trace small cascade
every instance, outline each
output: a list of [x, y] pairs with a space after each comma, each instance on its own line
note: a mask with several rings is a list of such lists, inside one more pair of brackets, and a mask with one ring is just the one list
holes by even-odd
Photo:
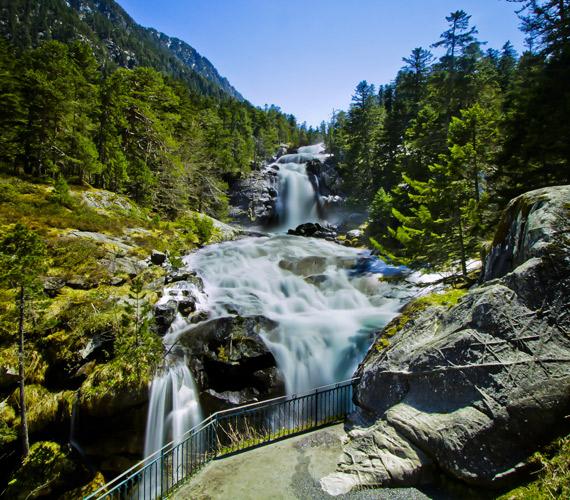
[[[170, 441], [178, 442], [188, 430], [202, 420], [202, 414], [199, 402], [197, 390], [185, 356], [174, 348], [178, 334], [189, 326], [188, 320], [178, 312], [175, 319], [163, 339], [164, 344], [167, 355], [164, 366], [155, 376], [151, 385], [145, 439], [144, 457], [148, 457]], [[178, 307], [182, 304], [188, 304], [191, 300], [197, 312], [204, 310], [206, 306], [205, 296], [195, 284], [182, 281], [165, 288], [157, 306], [174, 302]]]
[[301, 147], [296, 154], [288, 154], [279, 158], [276, 164], [279, 168], [280, 193], [277, 202], [277, 211], [279, 218], [279, 224], [282, 229], [294, 228], [305, 222], [317, 222], [319, 218], [319, 212], [320, 196], [318, 192], [318, 188], [311, 183], [307, 174], [307, 163], [312, 160], [324, 161], [329, 155], [323, 153], [325, 147], [321, 144], [311, 146]]
[[195, 385], [191, 374], [187, 366], [185, 359], [167, 368], [162, 374], [155, 376], [152, 384], [147, 423], [145, 443], [145, 458], [161, 448], [164, 444], [170, 441], [180, 442], [185, 432], [200, 422], [202, 418]]

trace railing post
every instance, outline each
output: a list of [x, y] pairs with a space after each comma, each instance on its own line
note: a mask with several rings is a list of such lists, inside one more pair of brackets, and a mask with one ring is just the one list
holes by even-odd
[[161, 449], [160, 458], [160, 496], [162, 499], [164, 493], [163, 489], [164, 481], [164, 448]]
[[315, 412], [314, 425], [316, 428], [318, 425], [318, 405], [319, 393], [317, 388], [315, 391], [315, 403], [314, 408]]

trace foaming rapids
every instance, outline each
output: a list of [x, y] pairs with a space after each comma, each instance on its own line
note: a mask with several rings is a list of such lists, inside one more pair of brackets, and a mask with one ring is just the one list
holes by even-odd
[[215, 316], [226, 316], [236, 312], [241, 316], [262, 315], [278, 323], [278, 328], [260, 333], [276, 359], [278, 366], [284, 376], [288, 393], [295, 393], [350, 378], [371, 343], [373, 334], [395, 316], [402, 303], [411, 294], [409, 289], [380, 282], [377, 275], [352, 276], [350, 271], [357, 263], [359, 252], [324, 240], [282, 235], [252, 238], [210, 246], [186, 258], [191, 269], [197, 269], [203, 279], [211, 313]]

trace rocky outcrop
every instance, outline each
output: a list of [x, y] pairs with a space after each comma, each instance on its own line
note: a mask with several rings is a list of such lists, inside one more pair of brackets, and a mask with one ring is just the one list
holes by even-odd
[[154, 318], [154, 327], [156, 332], [161, 336], [166, 334], [178, 315], [180, 315], [193, 323], [204, 319], [203, 314], [207, 312], [200, 306], [205, 298], [203, 281], [195, 272], [187, 269], [176, 269], [170, 271], [165, 277], [164, 281], [167, 286], [162, 291], [162, 298], [153, 306]]
[[275, 164], [271, 166], [262, 165], [261, 169], [253, 171], [251, 175], [234, 183], [231, 190], [232, 193], [230, 201], [230, 214], [236, 221], [246, 224], [251, 222], [265, 226], [276, 222], [276, 207], [279, 188], [278, 170], [279, 166]]
[[308, 162], [306, 169], [310, 179], [317, 191], [324, 196], [338, 195], [341, 190], [341, 180], [335, 167], [332, 157], [328, 157], [322, 161], [318, 159], [314, 159]]
[[355, 402], [358, 408], [338, 472], [322, 480], [323, 487], [331, 493], [340, 494], [354, 487], [411, 485], [430, 480], [433, 470], [438, 469], [458, 479], [480, 486], [499, 486], [513, 479], [524, 470], [527, 458], [540, 446], [569, 429], [570, 399], [570, 204], [570, 185], [532, 191], [513, 200], [504, 212], [479, 286], [470, 290], [453, 308], [431, 307], [406, 324], [391, 340], [387, 348], [379, 344], [372, 347], [356, 373], [361, 377], [355, 389]]
[[179, 337], [178, 343], [187, 355], [189, 365], [200, 392], [200, 399], [205, 412], [210, 413], [221, 409], [279, 396], [284, 394], [284, 382], [278, 371], [275, 358], [260, 336], [261, 331], [269, 332], [277, 326], [273, 321], [261, 316], [247, 317], [229, 316], [204, 321]]
[[317, 158], [312, 154], [290, 154], [281, 159], [288, 151], [287, 145], [281, 145], [276, 156], [270, 159], [271, 163], [264, 162], [247, 177], [234, 182], [231, 187], [230, 208], [230, 215], [237, 221], [244, 224], [253, 223], [263, 226], [269, 226], [279, 223], [278, 195], [280, 190], [279, 170], [288, 162], [295, 162], [306, 163], [306, 170], [308, 178], [318, 196], [319, 204], [318, 208], [320, 218], [340, 207], [345, 200], [340, 194], [340, 179], [331, 157], [323, 154]]

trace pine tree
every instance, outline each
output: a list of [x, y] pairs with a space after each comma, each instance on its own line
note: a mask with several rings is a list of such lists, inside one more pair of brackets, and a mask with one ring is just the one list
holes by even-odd
[[46, 260], [47, 254], [45, 244], [37, 234], [21, 224], [17, 224], [5, 233], [0, 241], [0, 280], [16, 291], [16, 304], [19, 312], [18, 323], [18, 350], [19, 372], [19, 399], [20, 407], [22, 448], [23, 458], [29, 454], [29, 443], [25, 391], [25, 320], [30, 294], [36, 290], [39, 282], [39, 276], [46, 270], [47, 264]]
[[527, 35], [527, 43], [532, 50], [537, 49], [541, 50], [543, 54], [548, 55], [560, 56], [563, 52], [570, 50], [570, 0], [508, 0], [512, 2], [522, 3], [522, 7], [518, 12], [522, 21], [522, 29]]

